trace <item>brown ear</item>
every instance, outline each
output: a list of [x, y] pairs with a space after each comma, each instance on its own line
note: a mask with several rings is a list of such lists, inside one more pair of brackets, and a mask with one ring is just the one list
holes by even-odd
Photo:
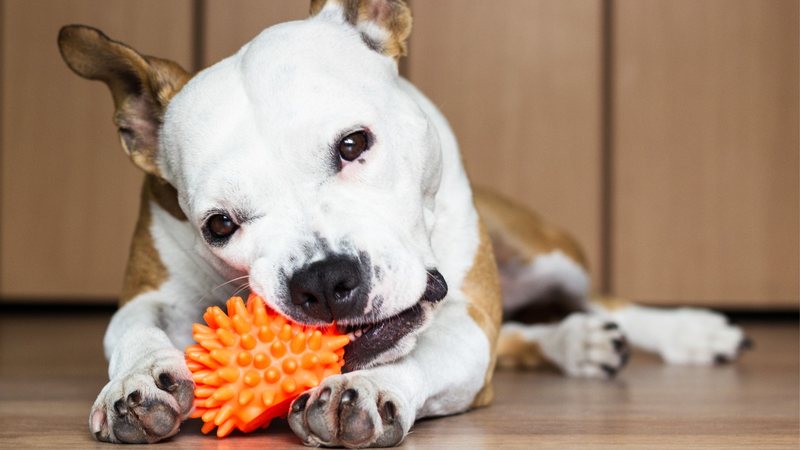
[[397, 59], [406, 55], [406, 43], [412, 27], [412, 18], [410, 10], [403, 0], [311, 0], [310, 11], [312, 16], [322, 13], [343, 14], [345, 20], [357, 28], [361, 33], [362, 37], [367, 45], [379, 52]]
[[122, 146], [136, 165], [149, 174], [160, 175], [155, 160], [158, 148], [158, 135], [164, 112], [169, 101], [190, 78], [189, 74], [175, 62], [142, 55], [124, 44], [112, 40], [96, 28], [80, 25], [68, 25], [60, 30], [58, 38], [59, 49], [64, 60], [73, 71], [84, 78], [103, 81], [107, 84], [112, 94], [115, 106], [114, 121], [118, 129]]

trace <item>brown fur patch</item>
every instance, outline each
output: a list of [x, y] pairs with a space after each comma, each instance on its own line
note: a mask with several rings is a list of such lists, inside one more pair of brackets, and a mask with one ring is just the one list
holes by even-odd
[[502, 316], [502, 303], [497, 270], [492, 249], [492, 245], [484, 224], [480, 221], [479, 228], [480, 242], [471, 267], [463, 282], [462, 289], [468, 300], [468, 311], [471, 317], [487, 336], [490, 346], [490, 363], [485, 376], [484, 385], [473, 401], [472, 407], [489, 405], [493, 397], [493, 391], [491, 382], [496, 360], [496, 343], [499, 332]]
[[146, 175], [141, 192], [140, 212], [130, 249], [119, 305], [124, 305], [138, 295], [142, 293], [158, 289], [168, 276], [167, 270], [163, 263], [157, 250], [150, 229], [152, 223], [151, 200], [161, 204], [157, 196], [164, 196], [163, 191], [160, 195], [156, 192], [163, 189], [163, 182], [152, 175]]
[[79, 25], [69, 25], [60, 30], [58, 42], [63, 59], [73, 71], [84, 78], [103, 81], [110, 89], [115, 105], [114, 122], [118, 128], [121, 144], [134, 164], [147, 173], [160, 176], [156, 161], [158, 134], [167, 104], [189, 79], [190, 75], [175, 62], [141, 55], [129, 46], [113, 40], [95, 28]]
[[607, 311], [614, 311], [622, 309], [631, 306], [632, 304], [629, 300], [616, 297], [608, 296], [597, 295], [591, 297], [591, 302], [598, 304]]
[[152, 198], [159, 206], [170, 214], [174, 218], [181, 221], [188, 220], [183, 211], [180, 207], [178, 199], [178, 192], [172, 185], [161, 179], [154, 176], [147, 176], [145, 181], [149, 186], [150, 193]]
[[378, 51], [388, 56], [398, 59], [407, 54], [407, 47], [406, 43], [412, 28], [412, 16], [410, 10], [404, 1], [400, 0], [311, 0], [310, 11], [311, 16], [318, 14], [329, 1], [335, 1], [341, 5], [346, 20], [355, 26], [360, 22], [374, 22], [386, 32], [388, 37], [380, 42], [368, 41], [374, 45], [379, 46]]
[[559, 250], [583, 267], [588, 269], [588, 262], [581, 248], [575, 239], [564, 231], [546, 223], [538, 215], [522, 206], [498, 194], [485, 189], [475, 188], [474, 193], [476, 206], [482, 218], [486, 224], [493, 243], [498, 264], [526, 264], [532, 261], [535, 256]]
[[534, 342], [529, 342], [521, 335], [517, 333], [504, 334], [499, 337], [497, 345], [497, 364], [499, 368], [525, 369], [537, 367], [546, 364], [547, 360], [544, 357], [538, 344]]

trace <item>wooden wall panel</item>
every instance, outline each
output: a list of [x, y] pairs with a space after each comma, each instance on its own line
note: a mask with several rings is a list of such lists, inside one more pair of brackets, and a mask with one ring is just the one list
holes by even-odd
[[407, 68], [409, 78], [439, 106], [454, 128], [472, 181], [504, 193], [541, 213], [546, 219], [563, 226], [575, 234], [587, 250], [596, 286], [599, 277], [601, 218], [601, 2], [578, 0], [505, 0], [492, 2], [449, 0], [413, 1], [414, 22]]
[[248, 42], [267, 27], [277, 23], [306, 18], [308, 14], [310, 1], [302, 0], [206, 0], [203, 51], [203, 65], [210, 65], [234, 53], [243, 45]]
[[800, 249], [798, 220], [798, 4], [796, 0], [620, 0], [614, 2], [614, 105], [613, 288], [623, 296], [658, 304], [685, 303], [749, 308], [762, 307], [798, 307], [798, 253]]
[[174, 59], [190, 68], [192, 49], [192, 2], [188, 0], [171, 1], [83, 0], [57, 1], [4, 0], [2, 20], [2, 130], [0, 134], [2, 223], [0, 227], [0, 293], [3, 299], [78, 299], [85, 301], [115, 298], [119, 292], [130, 239], [138, 210], [138, 194], [141, 176], [121, 150], [111, 119], [113, 107], [110, 94], [102, 83], [84, 80], [73, 74], [62, 61], [57, 50], [56, 39], [59, 27], [72, 23], [86, 23], [100, 28], [113, 38], [130, 44], [145, 53]]

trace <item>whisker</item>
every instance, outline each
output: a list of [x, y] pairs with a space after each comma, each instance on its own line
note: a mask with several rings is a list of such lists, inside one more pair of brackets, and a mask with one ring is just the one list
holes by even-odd
[[250, 288], [249, 282], [246, 282], [237, 289], [231, 296], [236, 296], [243, 291]]
[[[195, 301], [200, 304], [214, 294], [214, 292], [220, 289], [225, 286], [240, 280], [244, 279], [249, 278], [249, 275], [242, 275], [244, 276], [237, 277], [220, 284], [211, 289], [211, 290]], [[244, 283], [247, 284], [249, 283]]]
[[217, 290], [224, 286], [237, 281], [248, 278], [250, 276], [248, 275], [242, 275], [244, 276], [237, 277], [227, 281], [213, 288], [210, 292], [212, 292], [212, 293]]

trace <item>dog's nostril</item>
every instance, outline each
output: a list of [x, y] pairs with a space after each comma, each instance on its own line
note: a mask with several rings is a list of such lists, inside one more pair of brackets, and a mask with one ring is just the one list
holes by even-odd
[[305, 294], [301, 294], [301, 298], [304, 305], [309, 305], [318, 302], [317, 298], [313, 295], [308, 293], [303, 293]]
[[353, 287], [348, 286], [348, 283], [343, 282], [338, 284], [334, 287], [333, 295], [336, 300], [342, 300], [353, 291]]

